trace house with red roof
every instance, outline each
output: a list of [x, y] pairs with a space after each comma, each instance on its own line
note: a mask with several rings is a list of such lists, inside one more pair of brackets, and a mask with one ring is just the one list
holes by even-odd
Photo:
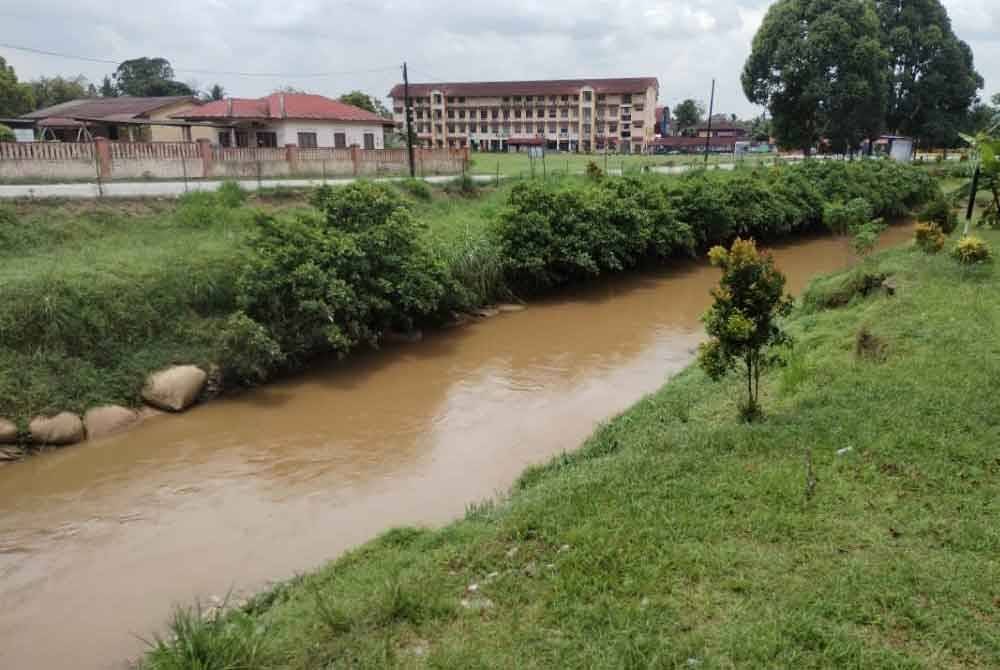
[[364, 149], [384, 149], [384, 130], [394, 125], [392, 120], [360, 108], [316, 94], [278, 92], [262, 98], [229, 98], [193, 106], [173, 114], [172, 118], [194, 123], [209, 123], [217, 129], [215, 140], [221, 146], [238, 147], [278, 147], [293, 145], [303, 148], [331, 147], [336, 148], [360, 147]]

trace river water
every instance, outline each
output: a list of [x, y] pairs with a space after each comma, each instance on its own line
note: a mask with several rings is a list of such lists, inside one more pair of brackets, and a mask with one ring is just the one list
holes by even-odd
[[[528, 309], [430, 335], [422, 342], [360, 355], [254, 391], [206, 404], [181, 415], [152, 418], [126, 434], [42, 454], [0, 469], [0, 668], [24, 670], [123, 668], [145, 648], [141, 639], [162, 628], [172, 606], [234, 591], [254, 590], [314, 567], [390, 527], [403, 524], [440, 524], [461, 515], [466, 506], [506, 490], [524, 467], [578, 446], [600, 421], [622, 411], [690, 362], [703, 335], [699, 320], [719, 271], [693, 261], [671, 269], [604, 279], [536, 303]], [[844, 239], [810, 238], [772, 249], [792, 292], [798, 292], [813, 275], [846, 266], [853, 261]], [[913, 233], [909, 226], [895, 226], [883, 235], [882, 245], [899, 243]]]

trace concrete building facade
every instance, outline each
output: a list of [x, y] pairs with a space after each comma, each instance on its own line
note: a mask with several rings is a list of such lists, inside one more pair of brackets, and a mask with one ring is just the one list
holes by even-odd
[[[632, 78], [409, 84], [413, 129], [420, 146], [440, 148], [469, 148], [480, 151], [518, 151], [540, 145], [552, 150], [587, 152], [608, 150], [629, 153], [645, 152], [651, 145], [654, 137], [658, 81], [655, 77]], [[398, 131], [405, 133], [405, 110], [404, 87], [399, 83], [388, 93], [393, 102], [393, 120]]]

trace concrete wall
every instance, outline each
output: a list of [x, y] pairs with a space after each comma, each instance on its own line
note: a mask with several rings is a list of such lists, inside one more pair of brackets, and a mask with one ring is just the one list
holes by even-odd
[[[367, 151], [354, 147], [350, 149], [315, 148], [305, 149], [292, 145], [279, 148], [232, 148], [213, 146], [207, 141], [192, 143], [141, 143], [115, 142], [99, 139], [91, 143], [0, 143], [0, 180], [21, 181], [93, 180], [136, 179], [262, 178], [292, 176], [382, 176], [408, 174], [408, 157], [405, 149], [379, 149]], [[467, 149], [418, 149], [415, 153], [416, 172], [421, 175], [459, 174], [468, 158]]]

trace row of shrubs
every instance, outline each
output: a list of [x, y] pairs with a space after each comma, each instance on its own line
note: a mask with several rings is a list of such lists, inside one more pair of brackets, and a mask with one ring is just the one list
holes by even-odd
[[936, 182], [923, 170], [889, 161], [812, 162], [801, 165], [727, 173], [719, 171], [694, 173], [675, 180], [652, 176], [607, 180], [596, 177], [587, 182], [547, 183], [532, 181], [514, 186], [508, 207], [499, 218], [498, 233], [508, 279], [521, 290], [543, 287], [635, 266], [647, 260], [688, 254], [730, 241], [739, 235], [767, 241], [825, 225], [835, 232], [845, 234], [876, 217], [896, 218], [927, 202], [941, 198]]
[[[863, 200], [865, 214], [894, 217], [937, 196], [937, 186], [924, 171], [893, 163], [868, 161], [855, 163], [820, 163], [733, 173], [703, 172], [676, 179], [650, 175], [621, 178], [517, 183], [483, 246], [499, 256], [499, 264], [476, 263], [500, 273], [505, 284], [523, 293], [673, 257], [689, 255], [740, 236], [767, 240], [821, 226], [830, 204]], [[477, 271], [429, 246], [423, 226], [413, 215], [399, 189], [373, 183], [357, 183], [342, 188], [320, 188], [313, 197], [314, 211], [277, 216], [259, 215], [251, 243], [254, 253], [237, 280], [237, 312], [230, 318], [223, 336], [223, 358], [228, 375], [246, 382], [260, 381], [277, 367], [297, 367], [314, 355], [328, 353], [343, 355], [361, 344], [377, 344], [385, 333], [446, 319], [452, 311], [471, 307], [481, 295]]]

